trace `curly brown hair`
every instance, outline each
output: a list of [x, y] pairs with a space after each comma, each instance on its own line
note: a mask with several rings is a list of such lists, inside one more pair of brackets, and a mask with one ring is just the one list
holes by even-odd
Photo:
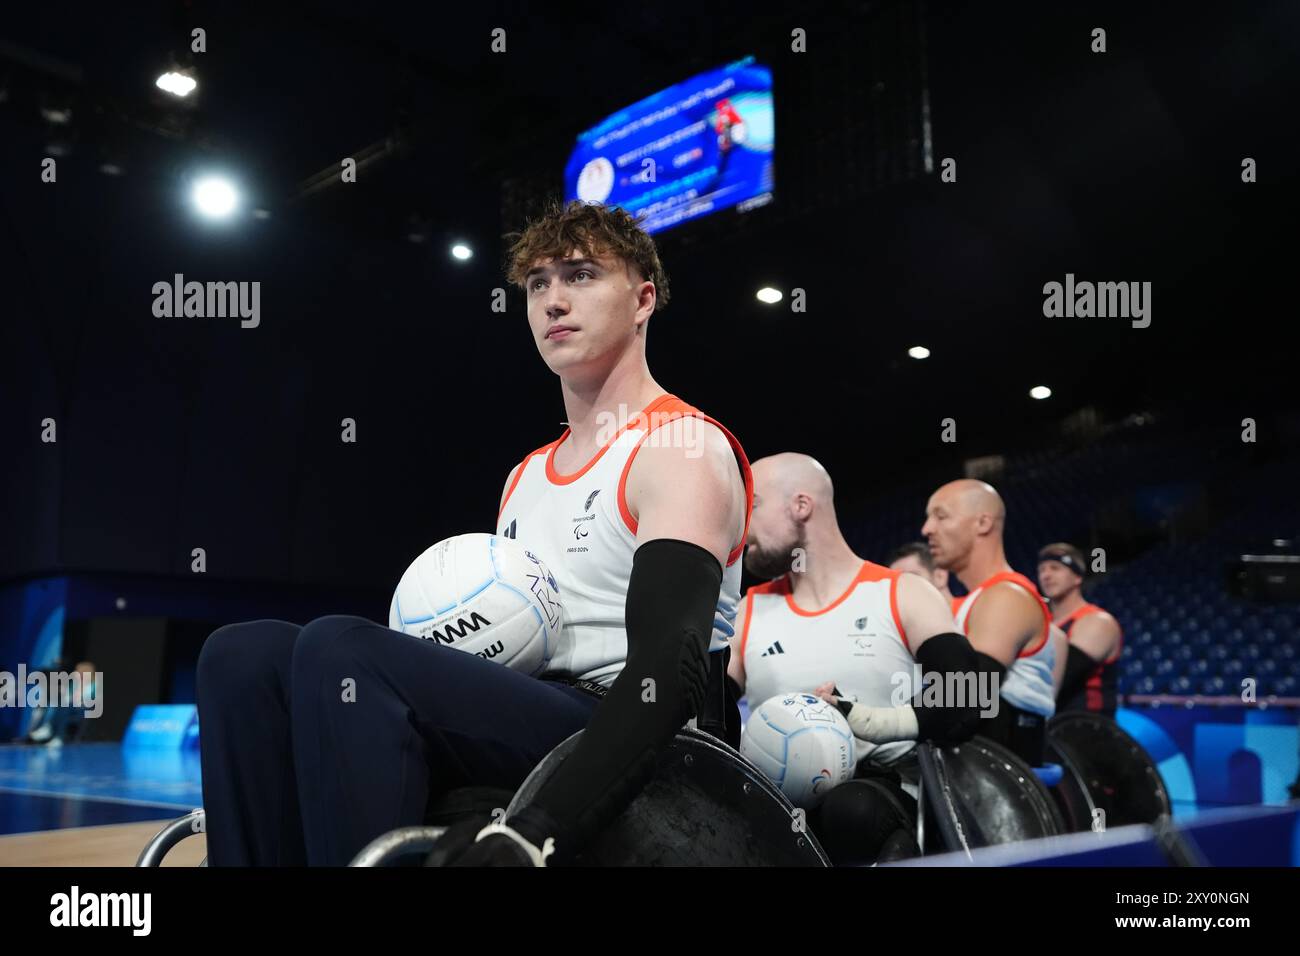
[[508, 281], [522, 288], [527, 273], [538, 261], [568, 257], [575, 249], [588, 256], [612, 255], [620, 258], [635, 268], [644, 280], [652, 281], [656, 290], [656, 311], [662, 310], [669, 302], [669, 284], [653, 239], [639, 226], [645, 217], [634, 217], [622, 208], [573, 200], [563, 205], [553, 200], [540, 218], [530, 221], [522, 231], [510, 233], [505, 238], [510, 242], [506, 270]]

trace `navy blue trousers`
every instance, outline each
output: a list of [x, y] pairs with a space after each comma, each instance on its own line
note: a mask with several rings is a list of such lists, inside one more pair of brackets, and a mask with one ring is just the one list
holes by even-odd
[[345, 865], [371, 840], [393, 828], [423, 824], [430, 802], [451, 789], [472, 784], [513, 790], [554, 746], [586, 725], [598, 701], [582, 691], [557, 682], [535, 679], [470, 654], [412, 637], [355, 616], [327, 616], [301, 626], [273, 619], [229, 625], [215, 631], [203, 645], [196, 674], [209, 865]]

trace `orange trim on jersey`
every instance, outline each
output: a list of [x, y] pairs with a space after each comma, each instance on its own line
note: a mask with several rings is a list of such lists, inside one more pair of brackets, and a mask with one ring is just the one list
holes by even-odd
[[[627, 528], [634, 536], [637, 532], [639, 523], [631, 513], [626, 500], [626, 484], [635, 457], [646, 440], [655, 429], [680, 418], [695, 417], [714, 425], [723, 433], [737, 458], [737, 462], [740, 467], [745, 490], [746, 506], [744, 527], [738, 545], [729, 552], [725, 566], [730, 567], [743, 553], [753, 506], [753, 481], [751, 468], [742, 446], [732, 433], [716, 420], [675, 396], [665, 396], [677, 404], [666, 412], [655, 410], [664, 417], [655, 423], [646, 422], [650, 426], [629, 455], [621, 474], [617, 489], [617, 500], [620, 514]], [[650, 413], [652, 406], [645, 411]]]
[[788, 574], [777, 581], [785, 583], [783, 590], [787, 605], [791, 611], [800, 616], [809, 617], [819, 616], [830, 611], [847, 599], [859, 583], [877, 581], [892, 576], [896, 580], [899, 573], [868, 561], [863, 561], [862, 565], [843, 593], [827, 606], [819, 610], [813, 611], [802, 609], [794, 601]]
[[896, 628], [908, 652], [913, 653], [900, 617], [897, 595], [898, 583], [902, 572], [893, 571], [890, 589], [890, 601], [891, 611]]
[[1089, 603], [1084, 603], [1060, 622], [1056, 622], [1058, 627], [1060, 627], [1064, 630], [1066, 625], [1077, 621], [1082, 618], [1098, 612], [1102, 610], [1099, 606]]
[[[1023, 588], [1037, 601], [1044, 616], [1044, 625], [1041, 639], [1030, 647], [1023, 649], [1016, 657], [1021, 658], [1029, 657], [1041, 650], [1050, 637], [1050, 627], [1052, 623], [1052, 616], [1050, 610], [1035, 586], [1026, 576], [1012, 570], [995, 573], [971, 592], [979, 591], [981, 596], [992, 586], [1005, 582], [1013, 583]], [[966, 618], [968, 624], [977, 599], [973, 602]]]
[[520, 464], [499, 508], [498, 515], [498, 521], [503, 513], [506, 505], [520, 481], [529, 461], [535, 456], [546, 452], [557, 443], [553, 442], [531, 451]]
[[551, 484], [566, 485], [577, 481], [591, 469], [622, 434], [642, 420], [642, 416], [648, 416], [659, 405], [676, 397], [666, 393], [655, 399], [640, 412], [622, 425], [619, 429], [596, 453], [583, 467], [576, 472], [569, 474], [558, 473], [554, 465], [555, 453], [559, 446], [571, 433], [571, 429], [567, 427], [558, 440], [552, 443], [546, 461], [546, 475]]

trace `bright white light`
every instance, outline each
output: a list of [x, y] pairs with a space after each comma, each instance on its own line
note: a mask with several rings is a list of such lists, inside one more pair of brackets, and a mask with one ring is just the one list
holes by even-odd
[[914, 359], [920, 360], [929, 357], [931, 353], [929, 349], [923, 346], [915, 346], [908, 349], [908, 355]]
[[173, 95], [180, 97], [188, 96], [197, 86], [196, 81], [189, 75], [175, 71], [169, 71], [157, 77], [156, 84], [158, 88]]
[[1049, 387], [1040, 385], [1032, 388], [1029, 393], [1031, 397], [1037, 400], [1042, 400], [1050, 397], [1052, 393]]
[[779, 302], [784, 297], [780, 290], [770, 287], [764, 287], [756, 292], [756, 297], [761, 301], [767, 304], [773, 304]]
[[238, 196], [232, 183], [221, 177], [207, 177], [196, 182], [193, 191], [193, 200], [200, 213], [211, 218], [225, 218], [233, 212], [238, 202]]
[[470, 259], [473, 254], [472, 250], [466, 245], [462, 243], [457, 243], [452, 247], [451, 252], [452, 256], [457, 259], [462, 261]]

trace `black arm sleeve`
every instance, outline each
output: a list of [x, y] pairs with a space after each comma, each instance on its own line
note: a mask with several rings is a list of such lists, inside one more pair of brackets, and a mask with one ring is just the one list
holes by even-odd
[[925, 706], [920, 695], [912, 701], [917, 718], [919, 739], [943, 742], [961, 742], [978, 733], [981, 714], [979, 692], [981, 685], [996, 692], [1005, 669], [995, 658], [974, 649], [964, 634], [948, 633], [928, 638], [915, 654], [923, 673], [923, 685], [937, 678], [945, 689], [955, 684], [948, 676], [956, 678], [963, 690], [961, 701], [941, 699], [941, 706]]
[[651, 778], [656, 758], [687, 720], [696, 715], [703, 699], [708, 672], [707, 654], [722, 580], [722, 569], [716, 557], [698, 545], [675, 539], [657, 539], [641, 545], [635, 552], [626, 605], [627, 661], [608, 694], [596, 708], [576, 747], [537, 793], [533, 805], [510, 820], [522, 833], [536, 840], [554, 835], [556, 862], [568, 861], [592, 836], [621, 812]]
[[1057, 698], [1058, 703], [1070, 700], [1083, 686], [1089, 677], [1097, 668], [1099, 662], [1094, 659], [1075, 645], [1069, 645], [1065, 671]]

